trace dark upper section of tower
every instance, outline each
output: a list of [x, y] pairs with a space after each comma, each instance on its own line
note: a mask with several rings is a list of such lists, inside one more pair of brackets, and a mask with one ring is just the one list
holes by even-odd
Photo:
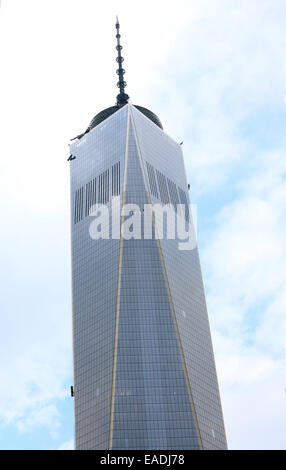
[[[118, 80], [117, 85], [119, 89], [119, 93], [116, 99], [116, 105], [105, 109], [99, 113], [93, 118], [88, 127], [84, 133], [79, 135], [72, 140], [83, 137], [88, 132], [128, 103], [129, 97], [125, 92], [126, 83], [124, 77], [125, 71], [122, 66], [124, 59], [121, 54], [122, 48], [120, 41], [121, 36], [119, 32], [120, 25], [117, 16], [116, 18], [116, 31], [117, 47], [116, 45], [117, 52], [117, 56], [116, 60], [118, 64], [117, 74], [118, 76]], [[159, 118], [151, 111], [143, 107], [136, 105], [134, 105], [136, 108], [159, 127], [163, 129], [162, 125]]]

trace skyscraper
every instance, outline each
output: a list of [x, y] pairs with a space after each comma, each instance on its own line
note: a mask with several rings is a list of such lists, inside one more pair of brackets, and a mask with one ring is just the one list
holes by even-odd
[[[73, 316], [74, 386], [76, 449], [226, 449], [226, 441], [202, 277], [191, 212], [189, 208], [189, 196], [181, 146], [166, 134], [158, 117], [146, 108], [132, 104], [126, 94], [120, 42], [119, 25], [117, 19], [118, 82], [119, 92], [116, 105], [97, 114], [85, 132], [77, 137], [70, 147], [71, 181], [72, 274]], [[166, 233], [165, 220], [151, 213], [148, 230], [141, 224], [136, 234], [134, 226], [141, 221], [149, 209], [159, 204], [173, 208], [173, 214], [184, 223], [184, 229], [191, 233], [191, 245], [187, 250], [176, 232], [175, 237], [159, 236], [157, 232]], [[129, 236], [125, 236], [122, 229], [129, 219]]]

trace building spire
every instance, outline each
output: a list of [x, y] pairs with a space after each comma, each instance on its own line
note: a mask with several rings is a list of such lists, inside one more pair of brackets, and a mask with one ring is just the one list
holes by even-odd
[[126, 82], [124, 81], [124, 77], [125, 71], [122, 66], [124, 59], [121, 55], [122, 46], [120, 44], [120, 38], [121, 36], [119, 32], [120, 25], [119, 24], [118, 17], [116, 17], [116, 25], [115, 25], [117, 32], [116, 36], [117, 40], [117, 44], [116, 48], [118, 52], [118, 56], [117, 56], [116, 60], [119, 66], [117, 70], [117, 74], [119, 78], [119, 80], [117, 83], [118, 89], [119, 87], [120, 92], [117, 96], [117, 106], [121, 106], [127, 103], [129, 98], [129, 97], [125, 92]]

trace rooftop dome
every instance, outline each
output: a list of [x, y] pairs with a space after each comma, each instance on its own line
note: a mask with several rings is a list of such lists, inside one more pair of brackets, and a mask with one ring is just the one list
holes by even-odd
[[[89, 125], [86, 131], [87, 132], [88, 132], [113, 114], [121, 108], [123, 106], [117, 105], [105, 109], [97, 114], [92, 120]], [[134, 105], [136, 108], [159, 127], [163, 129], [162, 125], [158, 117], [151, 111], [141, 106], [135, 105]]]

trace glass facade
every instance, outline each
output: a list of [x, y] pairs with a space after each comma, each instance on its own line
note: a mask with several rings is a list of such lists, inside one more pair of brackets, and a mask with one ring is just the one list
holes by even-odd
[[[70, 148], [76, 159], [71, 162], [73, 318], [74, 374], [76, 449], [226, 449], [226, 441], [198, 252], [195, 245], [192, 250], [179, 251], [177, 239], [171, 240], [144, 239], [142, 226], [140, 239], [111, 238], [111, 224], [107, 227], [108, 239], [92, 239], [89, 232], [90, 225], [94, 217], [87, 214], [94, 203], [103, 203], [110, 207], [115, 197], [120, 198], [120, 204], [136, 204], [143, 215], [144, 203], [189, 203], [186, 179], [181, 147], [136, 108], [128, 104], [92, 130]], [[153, 219], [152, 233], [158, 229]], [[122, 216], [121, 223], [129, 218]], [[193, 223], [187, 214], [188, 223]]]

